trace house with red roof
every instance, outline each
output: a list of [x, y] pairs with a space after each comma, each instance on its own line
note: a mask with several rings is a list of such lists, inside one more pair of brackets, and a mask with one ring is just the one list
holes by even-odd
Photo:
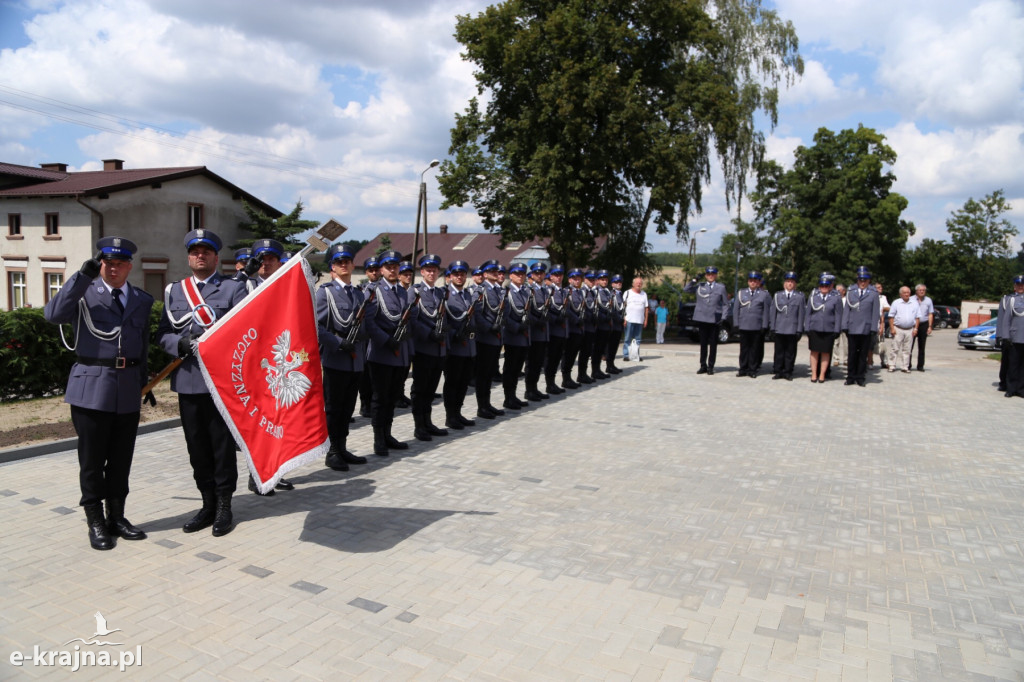
[[223, 239], [222, 266], [227, 273], [234, 270], [230, 244], [247, 237], [237, 226], [248, 219], [242, 205], [243, 200], [275, 219], [283, 213], [202, 166], [159, 168], [125, 169], [122, 159], [106, 159], [101, 171], [68, 172], [66, 163], [43, 164], [38, 168], [0, 162], [0, 222], [6, 216], [7, 228], [0, 245], [3, 283], [0, 287], [0, 309], [8, 310], [19, 307], [42, 307], [60, 287], [94, 252], [95, 241], [105, 236], [121, 236], [138, 245], [129, 282], [145, 290], [161, 301], [166, 284], [189, 275], [183, 244], [184, 234], [195, 228], [211, 229]]

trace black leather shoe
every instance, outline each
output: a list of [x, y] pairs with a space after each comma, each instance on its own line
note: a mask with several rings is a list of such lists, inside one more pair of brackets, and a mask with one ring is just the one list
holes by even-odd
[[457, 430], [463, 430], [464, 428], [463, 424], [454, 416], [447, 416], [445, 422], [445, 424], [448, 429]]
[[403, 395], [396, 400], [395, 405], [396, 408], [402, 408], [402, 409], [411, 407], [411, 400], [407, 396]]
[[271, 489], [269, 492], [265, 493], [260, 492], [256, 485], [254, 480], [250, 474], [248, 482], [248, 490], [253, 493], [260, 496], [272, 496], [275, 494], [275, 490]]
[[755, 371], [748, 374], [749, 377], [752, 378], [752, 379], [757, 377], [758, 375], [759, 374]]
[[206, 528], [212, 525], [215, 517], [216, 501], [215, 495], [212, 491], [206, 492], [201, 491], [202, 498], [203, 502], [202, 507], [189, 521], [185, 523], [182, 529], [184, 533], [192, 533]]
[[844, 383], [845, 386], [854, 385], [856, 382], [852, 379], [846, 379]]
[[1011, 398], [1015, 396], [1015, 394], [1011, 391], [1007, 391], [1004, 393], [1004, 397], [1009, 398]]
[[701, 367], [697, 372], [698, 375], [703, 374], [707, 374], [709, 369], [705, 367]]
[[361, 407], [358, 414], [362, 417], [369, 419], [372, 417], [372, 414], [369, 407]]
[[445, 430], [440, 428], [435, 425], [428, 419], [425, 421], [425, 425], [427, 432], [433, 436], [447, 436], [448, 432]]
[[541, 394], [538, 390], [528, 390], [525, 394], [526, 399], [529, 401], [533, 401], [538, 402], [543, 400], [546, 396]]
[[114, 499], [112, 500], [107, 500], [107, 525], [109, 534], [126, 540], [133, 541], [146, 539], [146, 533], [132, 524], [124, 517], [124, 499]]
[[599, 370], [592, 373], [593, 378], [602, 380], [611, 378], [609, 377], [611, 376]]
[[493, 412], [486, 410], [482, 409], [478, 409], [477, 414], [478, 418], [491, 420], [495, 419], [497, 415]]
[[564, 394], [565, 390], [552, 383], [547, 385], [545, 391], [549, 394], [557, 395]]
[[582, 384], [594, 384], [594, 379], [584, 374], [582, 374], [577, 377], [577, 381]]
[[389, 434], [385, 434], [385, 442], [388, 448], [389, 449], [404, 450], [409, 448], [409, 446], [406, 442], [399, 441]]
[[747, 373], [743, 371], [738, 371], [736, 374], [737, 377], [742, 377], [747, 376]]
[[279, 490], [289, 491], [294, 489], [294, 484], [287, 480], [282, 477], [278, 482], [275, 487], [278, 491]]
[[772, 376], [772, 380], [779, 380], [783, 378], [784, 377], [780, 374], [775, 374]]
[[581, 384], [578, 383], [570, 378], [563, 378], [562, 383], [562, 389], [575, 389], [580, 388]]
[[710, 377], [710, 375], [714, 375], [715, 372], [713, 367], [709, 367], [707, 371], [707, 373]]
[[96, 504], [84, 505], [84, 509], [89, 530], [89, 540], [92, 548], [98, 550], [109, 550], [113, 548], [115, 543], [109, 532], [104, 515], [102, 503], [94, 503]]
[[343, 461], [348, 464], [367, 464], [367, 458], [362, 456], [357, 456], [346, 450], [343, 450], [340, 456]]
[[618, 374], [622, 373], [622, 370], [617, 367], [613, 365], [609, 365], [607, 368], [607, 373], [612, 374]]
[[508, 410], [518, 411], [521, 409], [520, 404], [512, 399], [506, 399], [503, 403], [503, 407]]
[[234, 527], [231, 506], [231, 493], [217, 496], [216, 509], [216, 513], [212, 529], [212, 535], [217, 537], [225, 535], [231, 532]]
[[432, 440], [431, 435], [421, 428], [418, 427], [414, 429], [414, 438], [417, 440], [427, 442]]
[[504, 410], [497, 408], [492, 405], [488, 405], [487, 410], [497, 416], [504, 416], [505, 414]]
[[460, 413], [456, 415], [458, 421], [464, 426], [471, 427], [469, 426], [474, 426], [477, 424], [474, 420], [463, 417]]
[[348, 471], [349, 469], [348, 465], [343, 460], [340, 454], [332, 450], [327, 453], [325, 460], [325, 466], [336, 471]]
[[788, 374], [787, 374], [782, 377], [787, 381], [793, 381], [793, 379], [792, 375]]
[[866, 381], [862, 380], [859, 380], [855, 383], [857, 383], [857, 385], [861, 387], [865, 387], [866, 385]]

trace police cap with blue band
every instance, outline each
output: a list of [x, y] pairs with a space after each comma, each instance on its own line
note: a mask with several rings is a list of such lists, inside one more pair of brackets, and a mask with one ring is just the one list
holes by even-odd
[[581, 269], [577, 268], [573, 268], [568, 274], [569, 279], [576, 277], [583, 277], [584, 273]]
[[373, 256], [365, 259], [363, 266], [364, 270], [375, 269], [379, 268], [380, 266], [379, 262], [377, 257]]
[[761, 273], [757, 271], [750, 271], [747, 276], [747, 279], [750, 280], [750, 279], [759, 280], [759, 281], [763, 279], [763, 277]]
[[390, 250], [378, 254], [377, 259], [378, 266], [397, 264], [402, 261], [402, 257], [400, 253], [394, 250]]
[[409, 261], [401, 261], [399, 268], [399, 274], [410, 273], [414, 270], [412, 263]]
[[542, 262], [537, 262], [532, 264], [529, 269], [531, 274], [538, 272], [546, 272], [547, 270], [546, 265]]
[[210, 248], [216, 252], [220, 251], [222, 247], [222, 241], [215, 233], [210, 230], [204, 229], [196, 229], [189, 232], [185, 235], [184, 244], [188, 250], [197, 245], [204, 245]]
[[553, 275], [560, 274], [564, 274], [564, 267], [560, 264], [555, 264], [549, 269], [549, 274]]
[[234, 256], [235, 261], [245, 263], [251, 256], [251, 249], [247, 248], [243, 248], [235, 251]]
[[527, 267], [525, 263], [515, 263], [509, 266], [508, 272], [509, 274], [518, 273], [527, 273]]
[[719, 272], [717, 267], [712, 265], [710, 265], [705, 267], [705, 273], [708, 274], [716, 274]]
[[469, 272], [470, 268], [466, 262], [461, 260], [456, 260], [451, 262], [448, 268], [449, 273], [453, 274], [457, 272]]
[[417, 265], [421, 268], [431, 266], [440, 267], [441, 263], [441, 258], [436, 254], [424, 254], [419, 260]]
[[252, 253], [253, 257], [257, 257], [265, 253], [272, 253], [280, 259], [284, 254], [284, 247], [282, 243], [274, 239], [266, 238], [256, 240], [252, 246]]
[[611, 282], [614, 283], [618, 282], [622, 282], [622, 277], [620, 274], [616, 274], [611, 277]]
[[793, 271], [789, 271], [784, 274], [784, 280], [796, 280], [798, 279], [797, 274]]
[[134, 255], [138, 250], [137, 246], [130, 240], [118, 237], [106, 237], [96, 241], [96, 249], [103, 254], [99, 257], [103, 260], [118, 260], [131, 261]]
[[343, 259], [347, 259], [352, 260], [354, 257], [354, 251], [350, 245], [338, 243], [331, 246], [328, 251], [325, 259], [327, 263], [331, 263], [336, 260]]
[[479, 268], [481, 272], [497, 271], [500, 265], [497, 260], [488, 260], [482, 264]]

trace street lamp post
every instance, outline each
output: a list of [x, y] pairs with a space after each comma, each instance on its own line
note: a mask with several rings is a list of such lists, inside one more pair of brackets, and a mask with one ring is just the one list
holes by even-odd
[[426, 186], [424, 177], [426, 172], [439, 165], [439, 160], [435, 159], [430, 162], [428, 167], [421, 172], [421, 179], [417, 211], [416, 227], [414, 235], [414, 243], [411, 258], [413, 265], [413, 270], [412, 281], [415, 282], [416, 270], [415, 266], [416, 264], [419, 241], [420, 228], [422, 219], [424, 247], [424, 254], [427, 250], [427, 205]]
[[697, 235], [707, 232], [707, 228], [702, 228], [691, 238], [690, 243], [689, 256], [690, 266], [695, 268], [696, 243], [696, 239]]
[[741, 250], [743, 246], [742, 242], [737, 241], [735, 242], [736, 256], [736, 266], [734, 284], [734, 299], [738, 294], [739, 277], [740, 267], [740, 260]]

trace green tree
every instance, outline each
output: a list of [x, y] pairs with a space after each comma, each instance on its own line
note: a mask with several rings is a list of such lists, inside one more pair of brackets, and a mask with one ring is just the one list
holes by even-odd
[[239, 223], [239, 228], [250, 232], [255, 236], [251, 239], [241, 240], [230, 248], [239, 248], [251, 246], [256, 239], [267, 238], [276, 239], [284, 245], [287, 252], [295, 252], [303, 248], [304, 243], [294, 237], [300, 233], [319, 228], [319, 222], [312, 220], [304, 220], [300, 217], [304, 208], [300, 199], [292, 211], [275, 219], [269, 217], [243, 200], [243, 208], [250, 220]]
[[948, 242], [925, 238], [917, 248], [907, 251], [904, 255], [904, 276], [900, 284], [913, 287], [918, 283], [924, 283], [928, 288], [930, 297], [936, 302], [955, 305], [959, 305], [961, 301], [972, 297], [972, 285], [965, 275], [963, 260], [952, 245]]
[[969, 197], [962, 208], [955, 210], [946, 223], [952, 242], [952, 247], [961, 262], [967, 281], [971, 283], [970, 297], [994, 299], [1000, 295], [1015, 267], [1012, 238], [1018, 234], [1018, 229], [1003, 216], [1011, 207], [1000, 188], [979, 201]]
[[884, 136], [869, 128], [859, 126], [856, 130], [848, 129], [835, 133], [825, 128], [818, 129], [812, 146], [797, 148], [793, 170], [784, 171], [777, 163], [768, 162], [759, 169], [759, 184], [752, 198], [759, 228], [765, 231], [771, 261], [783, 269], [798, 272], [800, 289], [807, 290], [814, 286], [819, 272], [829, 270], [847, 282], [853, 280], [857, 266], [868, 265], [877, 281], [894, 283], [902, 271], [902, 256], [908, 237], [914, 233], [914, 225], [900, 217], [908, 202], [903, 196], [890, 191], [895, 178], [891, 171], [897, 155], [884, 141]]
[[[764, 157], [764, 136], [755, 126], [755, 113], [764, 112], [773, 126], [777, 117], [777, 86], [791, 83], [803, 67], [793, 26], [761, 6], [761, 0], [562, 0], [506, 0], [475, 16], [459, 16], [455, 36], [465, 48], [463, 57], [474, 64], [479, 94], [487, 96], [485, 111], [477, 98], [471, 100], [451, 131], [451, 160], [443, 162], [439, 178], [445, 208], [473, 204], [487, 230], [498, 231], [508, 241], [550, 236], [552, 258], [563, 263], [586, 263], [597, 236], [612, 235], [620, 247], [639, 254], [647, 248], [647, 228], [688, 239], [688, 217], [701, 211], [701, 188], [709, 179], [715, 156], [721, 161], [727, 202], [743, 196], [746, 173]], [[644, 202], [639, 223], [629, 219], [629, 203], [638, 191]]]

